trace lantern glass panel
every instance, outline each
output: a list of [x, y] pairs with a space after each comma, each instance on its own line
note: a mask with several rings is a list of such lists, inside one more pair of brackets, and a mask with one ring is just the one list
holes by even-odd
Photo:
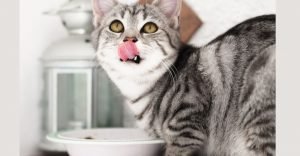
[[82, 73], [59, 73], [57, 76], [57, 125], [58, 131], [62, 130], [71, 129], [76, 129], [85, 128], [87, 125], [87, 105], [88, 99], [87, 90], [88, 92], [87, 84], [88, 78], [86, 74]]

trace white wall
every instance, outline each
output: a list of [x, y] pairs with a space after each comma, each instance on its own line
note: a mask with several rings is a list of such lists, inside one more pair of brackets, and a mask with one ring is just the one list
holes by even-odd
[[40, 96], [42, 92], [42, 83], [41, 66], [39, 60], [38, 60], [45, 48], [52, 42], [67, 35], [62, 26], [58, 17], [44, 15], [41, 13], [57, 6], [65, 0], [22, 0], [20, 3], [20, 69], [21, 93], [21, 110], [20, 114], [21, 118], [21, 136], [21, 147], [20, 152], [22, 156], [36, 156], [36, 148], [39, 138], [41, 118], [39, 113], [41, 109], [40, 104]]
[[[42, 91], [41, 66], [39, 60], [38, 60], [45, 48], [52, 42], [67, 35], [66, 32], [62, 26], [58, 17], [42, 15], [42, 12], [57, 6], [67, 0], [28, 0], [24, 1], [20, 1], [20, 44], [21, 92], [21, 140], [21, 150], [20, 152], [22, 156], [36, 156], [36, 147], [39, 140], [40, 118], [40, 113], [41, 108], [39, 105], [40, 96]], [[197, 32], [191, 42], [196, 45], [203, 45], [239, 22], [251, 17], [258, 15], [275, 12], [275, 0], [186, 0], [189, 5], [199, 14], [204, 23], [203, 27]]]

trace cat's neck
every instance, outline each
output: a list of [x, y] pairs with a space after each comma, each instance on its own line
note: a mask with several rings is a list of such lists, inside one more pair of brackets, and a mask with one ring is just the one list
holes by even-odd
[[149, 92], [155, 84], [155, 76], [153, 75], [154, 76], [147, 75], [148, 79], [149, 77], [153, 77], [153, 80], [143, 81], [142, 78], [141, 78], [140, 82], [137, 78], [136, 80], [128, 79], [124, 78], [117, 81], [116, 83], [118, 87], [127, 101], [134, 103], [143, 97], [143, 95], [147, 94], [147, 92]]
[[[161, 63], [160, 67], [154, 71], [133, 77], [130, 77], [122, 76], [122, 78], [116, 78], [114, 77], [119, 77], [121, 76], [117, 76], [111, 75], [111, 77], [122, 93], [127, 101], [133, 103], [135, 103], [141, 99], [149, 94], [151, 94], [151, 91], [155, 89], [154, 88], [156, 84], [159, 80], [164, 78], [163, 76], [166, 72], [170, 72], [170, 74], [177, 74], [178, 70], [184, 66], [188, 62], [186, 62], [191, 54], [192, 51], [194, 51], [194, 47], [187, 45], [183, 45], [182, 43], [182, 47], [179, 50], [179, 55], [174, 56], [170, 56], [173, 58], [169, 60], [169, 64], [163, 63]], [[173, 69], [175, 68], [176, 70]]]
[[143, 75], [138, 75], [133, 77], [129, 77], [112, 75], [109, 74], [114, 83], [115, 83], [123, 95], [127, 103], [136, 103], [148, 95], [152, 93], [150, 92], [153, 90], [156, 83], [166, 71], [162, 69], [157, 71], [147, 73]]
[[143, 74], [130, 77], [119, 75], [117, 75], [121, 73], [108, 73], [113, 81], [117, 86], [123, 95], [126, 103], [132, 106], [132, 110], [135, 115], [140, 113], [140, 109], [141, 111], [148, 103], [150, 99], [151, 101], [151, 96], [155, 90], [156, 85], [159, 80], [163, 79], [168, 78], [169, 74], [168, 73], [166, 77], [162, 76], [169, 72], [175, 77], [174, 73], [178, 75], [178, 70], [186, 65], [188, 59], [191, 54], [193, 47], [187, 45], [183, 45], [179, 51], [179, 55], [177, 55], [171, 59], [169, 59], [168, 65], [161, 63], [160, 67], [158, 67], [155, 71]]

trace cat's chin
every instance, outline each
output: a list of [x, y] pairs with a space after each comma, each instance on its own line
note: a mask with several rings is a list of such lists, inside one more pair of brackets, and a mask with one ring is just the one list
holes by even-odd
[[108, 73], [112, 72], [116, 72], [117, 73], [123, 77], [129, 77], [136, 76], [140, 76], [145, 74], [145, 72], [149, 71], [149, 67], [151, 70], [151, 65], [147, 64], [146, 60], [142, 60], [138, 63], [137, 63], [133, 61], [124, 61], [117, 60], [113, 61], [110, 61], [106, 63], [102, 64], [102, 66]]
[[134, 70], [139, 70], [139, 68], [146, 68], [144, 67], [145, 63], [144, 60], [142, 60], [138, 63], [135, 62], [131, 60], [127, 60], [129, 61], [123, 61], [123, 62], [121, 61], [118, 63], [120, 67], [121, 65], [123, 68], [127, 68], [122, 70], [125, 70], [123, 71]]

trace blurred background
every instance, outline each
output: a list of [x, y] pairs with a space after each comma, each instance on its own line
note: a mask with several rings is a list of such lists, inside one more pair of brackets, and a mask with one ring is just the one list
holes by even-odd
[[[94, 50], [90, 42], [89, 34], [92, 29], [90, 22], [90, 0], [29, 0], [25, 1], [20, 1], [20, 41], [21, 101], [21, 133], [21, 147], [20, 152], [21, 156], [39, 156], [48, 154], [55, 151], [64, 151], [63, 147], [51, 144], [44, 139], [47, 133], [70, 129], [77, 129], [93, 127], [129, 127], [134, 126], [134, 121], [126, 107], [122, 105], [122, 97], [118, 91], [95, 61], [94, 56]], [[182, 18], [183, 24], [182, 29], [183, 41], [199, 46], [205, 44], [238, 23], [249, 18], [260, 15], [265, 14], [275, 13], [275, 0], [190, 0], [185, 0], [185, 8]], [[127, 0], [119, 0], [124, 4]]]

